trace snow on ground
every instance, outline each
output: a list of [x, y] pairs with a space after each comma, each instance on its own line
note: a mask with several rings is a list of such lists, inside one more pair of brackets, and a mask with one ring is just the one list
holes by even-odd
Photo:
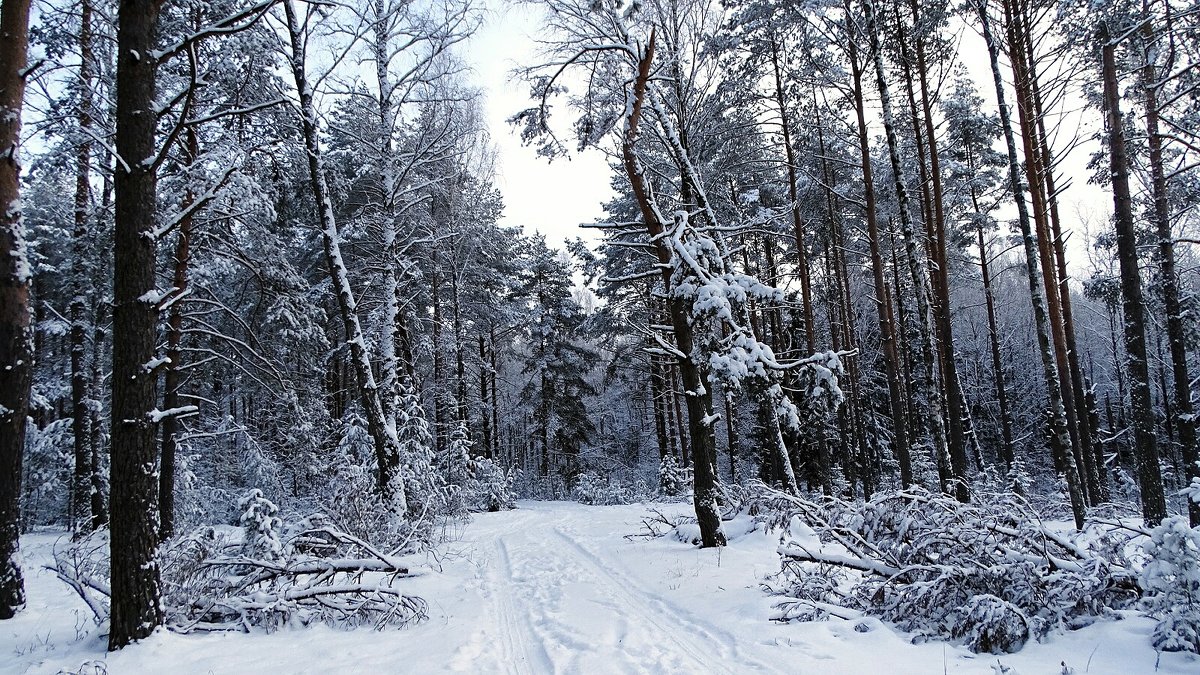
[[[775, 599], [762, 593], [757, 580], [777, 570], [776, 537], [752, 531], [721, 550], [700, 550], [670, 538], [629, 541], [623, 536], [641, 531], [647, 505], [597, 507], [558, 502], [521, 502], [517, 511], [478, 515], [435, 555], [409, 562], [423, 573], [411, 581], [410, 591], [430, 601], [430, 621], [404, 631], [341, 630], [319, 627], [266, 634], [177, 635], [165, 631], [113, 655], [104, 653], [105, 638], [92, 625], [83, 604], [49, 571], [36, 567], [47, 561], [57, 536], [42, 533], [23, 538], [30, 607], [15, 619], [0, 623], [0, 673], [53, 673], [101, 660], [110, 674], [367, 673], [787, 673], [995, 673], [1001, 664], [1022, 675], [1073, 673], [1200, 673], [1200, 661], [1191, 655], [1158, 654], [1148, 645], [1152, 622], [1133, 613], [1028, 647], [1018, 655], [977, 655], [939, 641], [918, 645], [875, 620], [780, 624], [769, 621]], [[667, 516], [687, 513], [688, 504], [658, 505]]]

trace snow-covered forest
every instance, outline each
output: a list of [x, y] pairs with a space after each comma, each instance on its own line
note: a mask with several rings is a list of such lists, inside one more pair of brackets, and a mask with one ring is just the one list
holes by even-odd
[[[1200, 667], [1200, 466], [1193, 392], [1200, 377], [1200, 2], [1190, 0], [421, 0], [0, 0], [0, 672], [842, 672], [1191, 672]], [[601, 219], [540, 233], [506, 218], [504, 186], [523, 182], [496, 151], [503, 134], [569, 175], [579, 155], [604, 157], [612, 190]], [[477, 33], [503, 13], [529, 12], [538, 28], [505, 83], [479, 82]], [[528, 93], [499, 128], [484, 114], [489, 86]], [[602, 193], [581, 173], [578, 193], [544, 195], [539, 210]]]

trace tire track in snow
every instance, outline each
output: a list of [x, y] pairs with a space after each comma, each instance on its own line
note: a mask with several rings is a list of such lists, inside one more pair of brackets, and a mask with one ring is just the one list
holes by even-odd
[[693, 651], [695, 656], [708, 655], [711, 659], [702, 659], [708, 673], [719, 667], [723, 672], [740, 673], [749, 669], [761, 672], [782, 672], [777, 668], [742, 654], [734, 638], [721, 630], [705, 625], [686, 612], [645, 589], [628, 577], [617, 577], [600, 557], [583, 546], [560, 527], [556, 526], [554, 532], [574, 553], [574, 557], [611, 585], [614, 596], [625, 597], [631, 609], [636, 607], [640, 613], [663, 632], [674, 637]]
[[518, 610], [513, 594], [514, 579], [507, 546], [501, 538], [496, 540], [496, 556], [499, 578], [493, 578], [493, 593], [498, 609], [498, 627], [501, 633], [502, 661], [515, 675], [533, 675], [553, 672], [553, 664], [543, 643], [535, 634], [527, 614]]

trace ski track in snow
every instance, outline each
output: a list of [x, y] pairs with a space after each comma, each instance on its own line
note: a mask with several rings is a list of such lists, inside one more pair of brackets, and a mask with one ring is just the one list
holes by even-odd
[[[43, 567], [63, 533], [39, 533], [23, 538], [30, 601], [27, 611], [0, 625], [0, 675], [38, 675], [81, 671], [81, 664], [102, 663], [112, 675], [219, 673], [223, 675], [293, 674], [300, 675], [468, 673], [472, 675], [686, 675], [785, 673], [924, 675], [990, 675], [1000, 664], [1029, 675], [1070, 671], [1095, 675], [1125, 675], [1159, 672], [1169, 675], [1194, 674], [1200, 657], [1155, 653], [1148, 640], [1154, 621], [1128, 612], [1121, 621], [1098, 621], [1093, 627], [1059, 634], [1011, 655], [971, 654], [960, 646], [932, 641], [921, 645], [875, 620], [779, 624], [768, 621], [775, 599], [763, 595], [757, 580], [778, 568], [775, 537], [758, 532], [734, 538], [726, 552], [699, 550], [671, 538], [632, 543], [623, 537], [645, 513], [646, 506], [588, 507], [562, 502], [522, 502], [517, 510], [480, 515], [449, 537], [435, 563], [416, 556], [409, 562], [422, 573], [404, 581], [406, 588], [430, 601], [430, 620], [403, 631], [345, 630], [320, 626], [270, 633], [180, 635], [161, 630], [136, 646], [106, 654], [104, 628], [91, 628], [87, 611], [75, 595]], [[686, 504], [661, 505], [670, 515], [689, 512]]]
[[701, 673], [780, 672], [762, 664], [741, 659], [730, 636], [679, 611], [651, 593], [610, 571], [613, 563], [587, 550], [564, 531], [561, 519], [545, 514], [527, 512], [517, 525], [496, 533], [494, 561], [486, 588], [498, 620], [496, 641], [500, 646], [508, 672], [525, 673]]
[[645, 589], [629, 575], [620, 577], [612, 571], [614, 560], [604, 560], [568, 534], [559, 525], [554, 530], [556, 537], [564, 542], [570, 551], [606, 581], [625, 602], [622, 607], [632, 609], [665, 632], [672, 634], [693, 653], [707, 653], [704, 662], [711, 672], [783, 672], [775, 668], [741, 654], [734, 637], [712, 624], [707, 624], [694, 615]]
[[531, 675], [549, 671], [552, 666], [544, 645], [534, 634], [527, 614], [519, 611], [513, 593], [513, 575], [507, 548], [503, 541], [497, 541], [495, 548], [498, 573], [492, 577], [493, 601], [497, 608], [497, 625], [501, 633], [501, 643], [504, 664], [516, 675]]

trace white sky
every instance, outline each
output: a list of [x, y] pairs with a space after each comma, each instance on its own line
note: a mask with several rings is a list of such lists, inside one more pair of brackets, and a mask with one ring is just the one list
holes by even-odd
[[488, 0], [484, 27], [469, 40], [462, 54], [475, 70], [475, 81], [485, 92], [484, 110], [498, 158], [497, 186], [504, 198], [505, 209], [501, 224], [524, 226], [527, 232], [542, 232], [553, 247], [576, 237], [595, 238], [595, 230], [580, 229], [579, 223], [590, 223], [603, 216], [602, 203], [611, 198], [610, 172], [601, 153], [594, 150], [549, 162], [536, 154], [534, 147], [523, 147], [515, 129], [506, 123], [506, 119], [531, 105], [527, 86], [508, 77], [515, 67], [529, 65], [537, 60], [537, 47], [532, 37], [539, 28], [538, 10], [526, 5], [515, 5], [505, 0]]
[[[508, 0], [483, 0], [487, 9], [483, 28], [469, 40], [461, 53], [475, 71], [473, 80], [485, 93], [484, 111], [497, 155], [497, 186], [504, 198], [503, 225], [523, 225], [527, 232], [543, 232], [552, 246], [577, 237], [595, 241], [597, 232], [578, 227], [603, 216], [602, 203], [612, 197], [609, 169], [601, 153], [593, 150], [550, 161], [536, 155], [535, 148], [523, 146], [515, 129], [506, 123], [506, 118], [531, 105], [526, 85], [509, 77], [514, 68], [535, 63], [539, 58], [534, 37], [540, 29], [540, 9]], [[1065, 230], [1080, 230], [1068, 235], [1069, 264], [1076, 276], [1083, 276], [1088, 264], [1082, 220], [1090, 220], [1091, 229], [1106, 227], [1112, 207], [1111, 194], [1102, 187], [1088, 184], [1087, 159], [1097, 146], [1090, 142], [1074, 150], [1059, 169], [1072, 183], [1059, 198]], [[959, 55], [989, 108], [995, 110], [995, 95], [983, 42], [973, 30], [966, 30]], [[1090, 112], [1066, 124], [1095, 124], [1094, 113]], [[1008, 101], [1015, 120], [1014, 97], [1010, 88]], [[874, 128], [873, 134], [882, 134], [882, 128]]]

